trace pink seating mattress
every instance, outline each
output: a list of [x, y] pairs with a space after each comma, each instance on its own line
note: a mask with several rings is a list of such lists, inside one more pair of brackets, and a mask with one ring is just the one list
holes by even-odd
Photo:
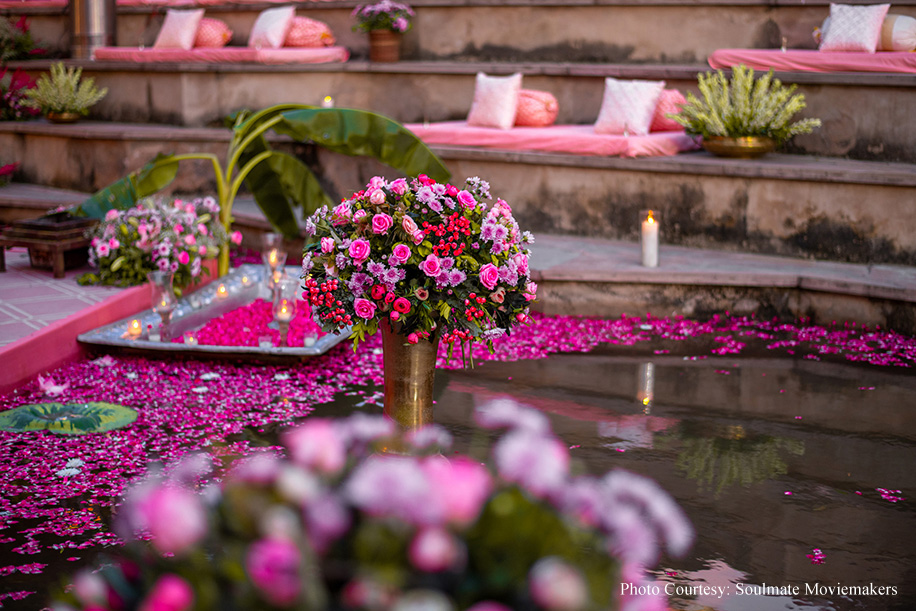
[[343, 62], [349, 58], [349, 51], [343, 47], [333, 46], [318, 48], [298, 48], [286, 47], [278, 49], [259, 49], [243, 47], [197, 48], [190, 50], [163, 48], [113, 47], [102, 47], [95, 49], [93, 57], [96, 60], [123, 61], [140, 63], [159, 62], [229, 63], [285, 64]]
[[[195, 5], [199, 6], [212, 5], [243, 4], [251, 4], [253, 0], [117, 0], [117, 5], [122, 6], [188, 6]], [[0, 9], [19, 8], [31, 8], [64, 7], [68, 5], [69, 0], [0, 0]], [[259, 3], [281, 3], [288, 2], [288, 0], [258, 0]], [[317, 2], [326, 0], [313, 0]]]
[[853, 52], [823, 52], [815, 50], [788, 50], [784, 52], [778, 49], [719, 49], [711, 54], [707, 62], [714, 68], [728, 68], [742, 63], [756, 70], [793, 71], [816, 72], [865, 72], [916, 73], [916, 52], [879, 52], [875, 53]]
[[658, 132], [643, 136], [631, 136], [596, 134], [592, 125], [556, 125], [548, 127], [514, 127], [509, 130], [468, 126], [465, 121], [451, 121], [427, 124], [406, 124], [405, 126], [427, 144], [470, 146], [499, 149], [567, 153], [581, 155], [634, 157], [667, 156], [699, 148], [698, 140], [682, 131]]

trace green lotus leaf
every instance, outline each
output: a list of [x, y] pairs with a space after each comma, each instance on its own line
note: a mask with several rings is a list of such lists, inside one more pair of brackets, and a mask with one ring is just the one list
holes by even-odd
[[0, 414], [0, 430], [11, 432], [21, 432], [45, 430], [58, 434], [75, 435], [108, 431], [125, 427], [136, 420], [138, 414], [135, 410], [121, 405], [103, 402], [69, 403], [48, 402], [44, 403], [23, 405]]

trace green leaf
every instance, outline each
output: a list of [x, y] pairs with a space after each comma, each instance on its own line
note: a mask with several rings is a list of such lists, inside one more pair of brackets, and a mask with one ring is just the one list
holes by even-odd
[[87, 216], [91, 218], [103, 218], [106, 212], [112, 209], [123, 210], [130, 208], [141, 198], [154, 194], [172, 182], [177, 172], [178, 162], [167, 162], [171, 155], [158, 154], [156, 158], [144, 165], [139, 171], [129, 174], [124, 178], [100, 190], [72, 210], [74, 214]]
[[124, 263], [126, 259], [124, 255], [117, 257], [110, 267], [111, 271], [116, 271], [121, 268]]

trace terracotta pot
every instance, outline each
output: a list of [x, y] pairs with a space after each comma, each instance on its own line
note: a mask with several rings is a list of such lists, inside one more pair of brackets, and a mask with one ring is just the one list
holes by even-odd
[[395, 332], [386, 318], [379, 323], [383, 344], [384, 372], [384, 413], [404, 429], [416, 428], [433, 422], [433, 389], [439, 338], [437, 333], [433, 334], [429, 340], [422, 340], [416, 344], [408, 344], [406, 336]]
[[80, 119], [81, 115], [75, 112], [65, 112], [59, 113], [53, 112], [49, 112], [45, 114], [47, 118], [51, 123], [64, 124], [75, 123]]
[[703, 138], [702, 146], [707, 151], [718, 156], [734, 158], [756, 158], [772, 152], [776, 149], [776, 141], [771, 138], [763, 136], [735, 137], [709, 136]]
[[399, 61], [400, 55], [401, 34], [386, 30], [373, 30], [369, 32], [369, 40], [370, 44], [369, 55], [370, 61], [381, 63]]

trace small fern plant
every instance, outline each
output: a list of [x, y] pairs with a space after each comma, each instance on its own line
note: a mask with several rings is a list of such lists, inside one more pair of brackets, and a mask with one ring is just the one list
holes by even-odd
[[679, 113], [666, 115], [685, 127], [687, 133], [705, 137], [714, 136], [736, 137], [767, 136], [781, 144], [797, 134], [809, 133], [821, 125], [821, 121], [813, 117], [792, 122], [792, 118], [806, 106], [803, 94], [794, 94], [797, 85], [785, 86], [778, 80], [774, 78], [772, 70], [755, 81], [753, 69], [743, 65], [732, 67], [732, 76], [730, 81], [721, 70], [698, 76], [699, 89], [703, 99], [699, 99], [691, 93], [687, 93], [687, 101]]
[[38, 109], [45, 113], [77, 113], [81, 115], [87, 115], [90, 107], [102, 99], [107, 93], [107, 88], [97, 89], [93, 78], [88, 78], [81, 81], [82, 68], [66, 68], [62, 62], [51, 65], [50, 74], [42, 74], [38, 79], [34, 88], [26, 92], [27, 100], [24, 104]]

